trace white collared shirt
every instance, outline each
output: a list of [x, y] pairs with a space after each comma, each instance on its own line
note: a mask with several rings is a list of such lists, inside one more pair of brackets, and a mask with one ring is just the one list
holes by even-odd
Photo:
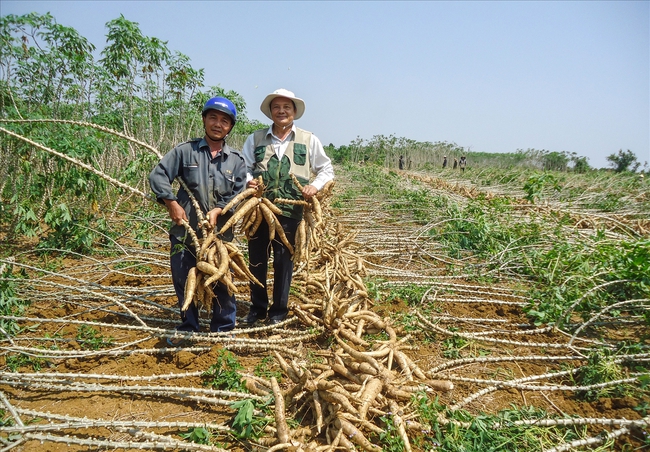
[[[309, 148], [309, 158], [312, 173], [316, 176], [310, 184], [320, 191], [327, 182], [334, 179], [334, 173], [330, 158], [326, 154], [320, 140], [312, 133]], [[254, 144], [254, 134], [250, 134], [247, 138], [243, 146], [242, 152], [247, 168], [247, 180], [253, 179], [252, 172], [255, 167]], [[281, 160], [290, 142], [295, 136], [296, 127], [294, 123], [291, 131], [283, 141], [272, 133], [272, 127], [270, 127], [267, 136], [271, 135], [271, 141], [277, 157]]]

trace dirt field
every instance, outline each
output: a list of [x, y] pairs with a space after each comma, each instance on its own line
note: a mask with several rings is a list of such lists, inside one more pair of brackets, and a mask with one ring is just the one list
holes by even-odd
[[[325, 305], [324, 295], [310, 282], [312, 273], [323, 271], [318, 265], [297, 268], [291, 300], [294, 309], [288, 323], [273, 328], [237, 329], [234, 336], [196, 334], [187, 348], [169, 349], [164, 338], [172, 334], [178, 315], [168, 270], [166, 238], [162, 234], [151, 249], [132, 248], [125, 242], [119, 255], [108, 258], [82, 256], [41, 262], [28, 248], [17, 253], [15, 270], [22, 268], [31, 275], [29, 283], [19, 285], [19, 292], [32, 303], [19, 322], [24, 329], [17, 337], [2, 340], [0, 390], [22, 423], [22, 440], [12, 437], [8, 425], [1, 433], [7, 443], [17, 441], [14, 451], [136, 450], [144, 444], [146, 449], [207, 450], [265, 450], [270, 446], [224, 436], [212, 447], [188, 442], [177, 436], [203, 424], [214, 432], [228, 429], [237, 411], [227, 405], [247, 397], [210, 388], [202, 374], [222, 357], [224, 348], [233, 352], [243, 368], [240, 373], [258, 376], [281, 372], [274, 351], [299, 368], [326, 368], [337, 345], [330, 329], [305, 325], [296, 314], [297, 309], [324, 316], [314, 305]], [[493, 414], [505, 409], [532, 407], [543, 409], [551, 417], [603, 418], [608, 420], [641, 419], [638, 398], [602, 398], [588, 403], [576, 388], [574, 369], [585, 364], [584, 356], [593, 344], [581, 338], [569, 346], [570, 336], [553, 328], [533, 327], [521, 310], [530, 289], [520, 281], [504, 278], [483, 283], [470, 282], [468, 274], [452, 268], [440, 252], [440, 245], [423, 233], [423, 227], [411, 218], [408, 209], [397, 215], [385, 208], [390, 199], [357, 196], [335, 208], [329, 220], [332, 240], [343, 240], [347, 260], [363, 259], [362, 271], [349, 270], [367, 280], [367, 303], [395, 332], [404, 352], [428, 378], [453, 382], [453, 391], [435, 390], [423, 383], [430, 396], [452, 411]], [[326, 432], [315, 432], [313, 410], [300, 392], [286, 402], [293, 439], [326, 444]], [[632, 428], [616, 442], [615, 450], [639, 450], [644, 429]], [[422, 287], [422, 298], [415, 303], [399, 296], [399, 287]], [[614, 421], [587, 426], [589, 436], [620, 426]], [[247, 286], [240, 284], [238, 317], [247, 314]], [[640, 331], [619, 329], [609, 341], [640, 335]], [[375, 346], [389, 337], [379, 331], [364, 339]], [[279, 387], [287, 391], [296, 383], [283, 374]], [[408, 419], [414, 408], [402, 399], [403, 416]], [[338, 180], [336, 190], [354, 186], [353, 180]], [[8, 360], [21, 352], [31, 357], [20, 362]], [[379, 426], [380, 411], [368, 417]], [[413, 450], [431, 450], [411, 443]], [[82, 326], [93, 325], [94, 335]], [[419, 382], [416, 376], [404, 384]], [[275, 437], [272, 428], [266, 436]]]

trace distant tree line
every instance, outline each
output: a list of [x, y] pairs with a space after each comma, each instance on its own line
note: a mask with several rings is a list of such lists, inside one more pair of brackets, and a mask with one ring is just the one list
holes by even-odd
[[[443, 159], [447, 157], [449, 167], [453, 167], [451, 161], [460, 160], [460, 156], [466, 156], [472, 166], [509, 168], [517, 167], [557, 171], [583, 173], [593, 169], [588, 163], [587, 157], [578, 155], [574, 152], [527, 149], [519, 149], [513, 153], [497, 153], [477, 152], [450, 142], [421, 142], [401, 137], [377, 135], [368, 140], [358, 137], [349, 144], [337, 147], [332, 144], [326, 145], [326, 151], [335, 163], [370, 163], [391, 168], [398, 167], [399, 158], [403, 155], [409, 169], [424, 169], [442, 166]], [[640, 164], [633, 152], [620, 150], [617, 154], [606, 157], [615, 172], [638, 171]]]
[[476, 152], [453, 143], [447, 142], [419, 142], [411, 139], [388, 136], [378, 135], [369, 140], [364, 140], [359, 137], [348, 145], [337, 147], [331, 144], [327, 148], [327, 152], [335, 162], [370, 163], [391, 167], [397, 167], [400, 155], [404, 157], [409, 167], [424, 169], [441, 166], [444, 158], [447, 157], [450, 168], [454, 159], [459, 160], [461, 156], [466, 156], [472, 166], [525, 167], [546, 170], [585, 172], [590, 169], [587, 158], [573, 153], [531, 149], [518, 150], [514, 153], [496, 153]]

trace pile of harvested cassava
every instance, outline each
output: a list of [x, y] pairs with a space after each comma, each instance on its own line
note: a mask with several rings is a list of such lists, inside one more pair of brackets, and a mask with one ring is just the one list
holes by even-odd
[[[418, 422], [404, 422], [411, 416], [405, 405], [417, 391], [451, 391], [454, 385], [448, 381], [432, 380], [402, 351], [412, 349], [405, 343], [410, 337], [399, 338], [389, 322], [373, 312], [366, 288], [361, 278], [364, 273], [363, 260], [347, 249], [354, 238], [354, 233], [346, 235], [331, 213], [329, 203], [334, 183], [330, 182], [320, 193], [307, 201], [275, 200], [277, 204], [301, 202], [304, 206], [304, 217], [298, 229], [294, 259], [297, 264], [304, 262], [304, 270], [297, 273], [296, 280], [305, 283], [297, 285], [298, 297], [303, 302], [292, 304], [292, 311], [306, 327], [312, 327], [335, 338], [337, 346], [321, 355], [325, 362], [310, 365], [296, 358], [288, 362], [277, 350], [273, 353], [283, 372], [292, 383], [282, 391], [277, 380], [251, 376], [245, 378], [247, 388], [254, 394], [263, 397], [273, 396], [275, 403], [275, 433], [259, 441], [275, 450], [323, 450], [341, 447], [352, 449], [354, 444], [368, 451], [381, 451], [367, 439], [367, 433], [383, 433], [382, 429], [374, 420], [391, 413], [406, 450], [411, 451], [407, 429], [423, 430]], [[275, 215], [281, 213], [278, 207], [262, 196], [264, 188], [260, 181], [257, 188], [249, 188], [233, 199], [223, 210], [238, 206], [234, 215], [219, 231], [210, 230], [203, 214], [198, 215], [203, 237], [199, 239], [187, 223], [186, 228], [192, 236], [197, 255], [197, 266], [191, 269], [186, 287], [184, 310], [193, 301], [210, 309], [213, 296], [210, 287], [215, 281], [222, 281], [233, 293], [238, 291], [230, 278], [231, 271], [238, 278], [260, 284], [246, 268], [243, 256], [237, 247], [217, 238], [217, 232], [222, 233], [235, 224], [240, 224], [240, 231], [249, 238], [264, 220], [268, 223], [272, 240], [275, 233], [293, 251]], [[302, 428], [291, 430], [287, 423], [287, 411], [294, 415], [299, 411], [307, 411], [312, 418], [314, 430]], [[371, 344], [362, 338], [367, 335], [383, 333], [390, 339]], [[299, 182], [293, 177], [294, 183], [301, 189]], [[197, 202], [194, 207], [201, 212]], [[325, 434], [325, 445], [321, 433]]]

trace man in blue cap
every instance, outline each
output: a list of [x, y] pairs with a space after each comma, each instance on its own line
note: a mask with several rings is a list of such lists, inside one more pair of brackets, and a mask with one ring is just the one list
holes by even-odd
[[[165, 205], [173, 223], [170, 230], [171, 251], [170, 256], [172, 278], [180, 309], [184, 303], [184, 289], [189, 270], [197, 264], [190, 236], [182, 224], [186, 221], [201, 236], [197, 215], [187, 192], [182, 186], [174, 196], [171, 183], [177, 178], [183, 180], [207, 217], [211, 226], [219, 229], [232, 215], [233, 211], [223, 212], [222, 208], [246, 186], [246, 166], [241, 154], [227, 145], [225, 140], [235, 124], [237, 115], [236, 108], [230, 100], [222, 97], [213, 97], [203, 106], [202, 117], [205, 133], [203, 138], [192, 139], [177, 146], [164, 156], [152, 171], [149, 177], [150, 185], [159, 202]], [[212, 303], [213, 309], [210, 326], [211, 332], [231, 331], [235, 327], [236, 307], [234, 295], [230, 294], [223, 283], [218, 282], [213, 288], [215, 296]], [[181, 324], [176, 328], [180, 331], [195, 332], [200, 330], [198, 307], [192, 303], [186, 311], [180, 311]], [[168, 344], [172, 346], [182, 346], [182, 338], [168, 339]], [[222, 240], [233, 240], [232, 228], [220, 236]]]

